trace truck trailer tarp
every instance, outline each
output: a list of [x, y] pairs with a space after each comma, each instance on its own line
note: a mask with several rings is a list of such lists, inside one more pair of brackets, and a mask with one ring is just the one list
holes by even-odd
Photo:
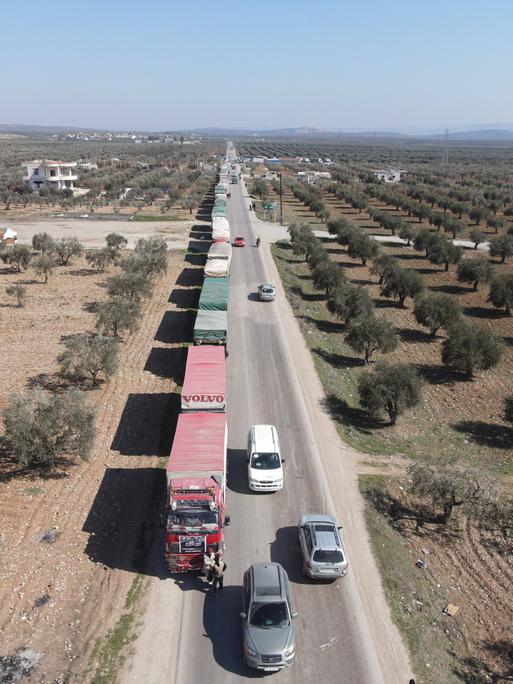
[[224, 349], [220, 346], [207, 345], [203, 346], [194, 346], [188, 348], [187, 362], [181, 396], [181, 411], [195, 411], [199, 410], [224, 411], [226, 404], [226, 363]]
[[[204, 268], [204, 274], [206, 277], [221, 278], [225, 278], [229, 276], [230, 268], [230, 260], [217, 258], [208, 258]], [[222, 244], [220, 243], [214, 243], [217, 244]]]
[[166, 468], [167, 482], [169, 487], [170, 480], [178, 477], [209, 478], [213, 475], [221, 479], [221, 488], [225, 488], [226, 449], [227, 437], [226, 418], [225, 413], [199, 412], [179, 414], [171, 452]]
[[204, 280], [199, 301], [199, 309], [208, 310], [215, 310], [226, 311], [228, 308], [229, 292], [229, 278], [212, 278], [206, 277]]
[[209, 310], [199, 310], [197, 314], [194, 329], [194, 342], [197, 344], [224, 344], [226, 341], [228, 316], [227, 311]]

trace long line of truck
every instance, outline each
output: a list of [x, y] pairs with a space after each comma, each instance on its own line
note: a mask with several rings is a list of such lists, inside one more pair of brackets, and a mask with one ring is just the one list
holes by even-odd
[[167, 484], [165, 557], [171, 572], [183, 572], [202, 569], [205, 550], [211, 547], [216, 554], [224, 550], [224, 529], [229, 523], [229, 517], [226, 513], [226, 452], [227, 438], [226, 407], [226, 354], [231, 251], [229, 226], [227, 216], [227, 196], [229, 165], [221, 166], [218, 183], [214, 189], [214, 203], [212, 212], [212, 241], [204, 271], [204, 280], [194, 327], [193, 346], [189, 347], [181, 397], [181, 409], [166, 470]]

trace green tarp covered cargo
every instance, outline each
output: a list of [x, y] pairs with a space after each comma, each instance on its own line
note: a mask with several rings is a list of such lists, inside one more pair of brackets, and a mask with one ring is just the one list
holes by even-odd
[[227, 335], [227, 322], [228, 316], [227, 311], [207, 310], [198, 310], [194, 328], [194, 344], [225, 344]]
[[205, 277], [199, 301], [199, 310], [213, 310], [226, 311], [228, 307], [229, 293], [229, 278], [223, 277], [217, 278]]

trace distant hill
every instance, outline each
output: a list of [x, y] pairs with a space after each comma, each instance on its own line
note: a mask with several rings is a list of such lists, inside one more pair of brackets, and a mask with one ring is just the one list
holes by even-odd
[[[483, 129], [481, 130], [476, 130], [456, 132], [447, 134], [448, 140], [455, 141], [513, 141], [513, 131], [506, 129]], [[445, 134], [438, 134], [436, 135], [424, 136], [428, 138], [440, 140], [445, 138]]]

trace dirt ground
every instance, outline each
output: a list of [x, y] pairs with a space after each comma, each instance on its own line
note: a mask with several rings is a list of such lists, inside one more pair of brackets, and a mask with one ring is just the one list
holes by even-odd
[[[151, 539], [166, 480], [159, 465], [169, 450], [177, 406], [171, 393], [182, 377], [185, 356], [182, 343], [194, 321], [186, 309], [196, 292], [197, 271], [184, 263], [184, 254], [170, 252], [167, 273], [157, 281], [151, 300], [145, 304], [139, 327], [122, 345], [119, 369], [114, 379], [88, 395], [98, 408], [96, 441], [91, 461], [61, 465], [50, 478], [22, 471], [4, 454], [0, 461], [0, 630], [2, 634], [1, 656], [10, 656], [19, 648], [31, 649], [32, 662], [41, 661], [32, 679], [38, 682], [86, 681], [85, 671], [95, 644], [117, 621], [136, 572], [142, 569], [144, 552]], [[30, 272], [17, 274], [6, 268], [0, 269], [0, 346], [4, 355], [0, 380], [0, 412], [10, 393], [38, 384], [48, 388], [59, 388], [56, 357], [62, 350], [61, 337], [94, 328], [91, 304], [106, 297], [102, 284], [111, 273], [96, 274], [86, 268], [86, 261], [78, 260], [66, 267], [58, 267], [47, 285], [34, 281]], [[27, 303], [23, 309], [10, 304], [4, 293], [5, 286], [16, 282], [27, 286]], [[176, 290], [175, 283], [186, 286]]]

